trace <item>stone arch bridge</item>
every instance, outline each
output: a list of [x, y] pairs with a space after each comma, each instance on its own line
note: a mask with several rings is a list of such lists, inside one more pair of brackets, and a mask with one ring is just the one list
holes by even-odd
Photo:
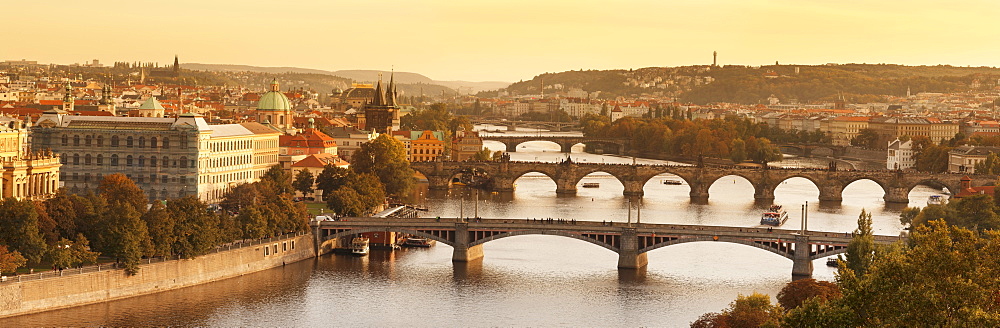
[[569, 153], [574, 145], [582, 143], [589, 146], [601, 146], [612, 150], [607, 153], [625, 154], [629, 140], [621, 138], [601, 138], [578, 136], [513, 136], [505, 135], [501, 136], [491, 135], [483, 135], [481, 140], [490, 140], [504, 143], [507, 152], [515, 152], [520, 144], [531, 141], [547, 141], [559, 144], [561, 152]]
[[[722, 242], [739, 244], [754, 247], [793, 260], [792, 277], [807, 277], [812, 275], [812, 260], [844, 253], [851, 238], [849, 234], [837, 232], [807, 231], [803, 234], [794, 230], [693, 225], [604, 223], [585, 221], [549, 221], [525, 219], [410, 218], [406, 219], [380, 218], [345, 218], [339, 221], [315, 221], [311, 223], [318, 255], [331, 251], [339, 238], [347, 238], [360, 233], [380, 231], [390, 231], [409, 234], [431, 239], [453, 247], [453, 261], [466, 262], [480, 259], [484, 256], [482, 245], [493, 240], [522, 235], [552, 235], [576, 239], [595, 244], [619, 254], [618, 268], [634, 269], [644, 267], [648, 263], [646, 253], [659, 248], [690, 242]], [[884, 245], [905, 239], [897, 236], [875, 236], [875, 241]]]
[[[958, 191], [964, 174], [907, 172], [899, 171], [864, 171], [848, 170], [755, 168], [735, 166], [723, 167], [701, 167], [697, 166], [587, 163], [566, 162], [562, 163], [495, 161], [491, 162], [411, 162], [412, 168], [427, 177], [430, 189], [450, 189], [452, 178], [469, 169], [482, 170], [492, 179], [492, 188], [496, 191], [514, 191], [514, 180], [528, 173], [536, 172], [546, 175], [556, 183], [556, 192], [560, 194], [575, 194], [580, 180], [591, 173], [602, 172], [612, 175], [624, 185], [624, 196], [642, 196], [645, 183], [657, 175], [666, 173], [676, 175], [688, 183], [692, 200], [707, 200], [709, 196], [709, 187], [720, 178], [731, 175], [746, 178], [753, 186], [755, 199], [765, 201], [774, 199], [774, 190], [785, 180], [796, 177], [808, 179], [819, 188], [819, 201], [841, 201], [844, 188], [857, 180], [870, 180], [882, 187], [885, 192], [884, 200], [888, 203], [908, 203], [908, 193], [919, 184], [938, 188], [947, 187], [953, 194]], [[989, 175], [969, 175], [974, 186], [995, 184], [997, 177]]]

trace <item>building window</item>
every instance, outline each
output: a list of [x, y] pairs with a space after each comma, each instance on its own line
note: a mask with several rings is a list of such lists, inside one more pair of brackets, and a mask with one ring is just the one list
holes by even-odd
[[170, 166], [170, 164], [169, 157], [164, 156], [162, 160], [162, 167], [164, 167], [165, 168]]
[[84, 164], [87, 165], [91, 165], [92, 163], [92, 157], [90, 154], [86, 154], [84, 160]]
[[182, 168], [186, 168], [188, 167], [187, 162], [187, 158], [184, 156], [183, 155], [180, 159], [180, 167]]
[[92, 144], [92, 137], [91, 135], [87, 135], [86, 137], [85, 135], [85, 145], [87, 146], [91, 146]]
[[157, 165], [157, 158], [156, 156], [152, 156], [150, 159], [150, 167], [156, 167]]
[[104, 143], [103, 144], [104, 138], [103, 136], [97, 136], [97, 146], [99, 147], [103, 147]]
[[138, 147], [141, 148], [145, 148], [146, 144], [146, 140], [145, 137], [139, 137], [138, 140]]
[[139, 156], [138, 161], [138, 166], [141, 167], [145, 167], [145, 157], [143, 156]]
[[132, 155], [128, 155], [126, 158], [126, 166], [133, 166], [133, 157]]
[[79, 160], [80, 158], [78, 154], [74, 154], [73, 157], [72, 164], [75, 165], [79, 165]]
[[119, 145], [119, 137], [117, 136], [112, 136], [111, 139], [111, 147], [118, 147]]
[[96, 160], [96, 164], [99, 165], [103, 165], [103, 159], [104, 159], [102, 154], [98, 154]]
[[157, 148], [158, 144], [158, 141], [156, 137], [151, 137], [150, 142], [150, 148]]
[[[161, 183], [168, 183], [168, 176], [166, 175], [162, 175], [161, 178]], [[166, 197], [166, 191], [164, 191], [164, 197]]]
[[68, 136], [64, 134], [61, 138], [61, 145], [64, 146], [68, 146]]
[[167, 149], [171, 148], [170, 147], [170, 142], [169, 138], [163, 138], [162, 144], [162, 148]]
[[133, 138], [132, 136], [128, 136], [126, 139], [126, 147], [130, 148], [133, 147]]
[[110, 165], [113, 166], [117, 166], [119, 165], [118, 156], [117, 154], [113, 154], [111, 157]]

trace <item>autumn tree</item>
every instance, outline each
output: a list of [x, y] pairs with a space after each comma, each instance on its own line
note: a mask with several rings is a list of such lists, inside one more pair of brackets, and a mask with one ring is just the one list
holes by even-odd
[[142, 215], [142, 219], [147, 226], [152, 245], [152, 254], [155, 256], [169, 256], [174, 254], [173, 246], [176, 242], [177, 236], [175, 233], [176, 227], [176, 218], [167, 211], [164, 203], [160, 201], [155, 201], [148, 211]]
[[102, 253], [114, 258], [123, 265], [127, 273], [134, 274], [138, 272], [141, 260], [144, 255], [151, 255], [153, 246], [149, 237], [147, 225], [142, 221], [140, 212], [126, 202], [119, 202], [115, 201], [108, 205], [101, 231], [103, 238]]
[[875, 252], [875, 246], [872, 228], [872, 223], [871, 214], [862, 209], [857, 222], [859, 226], [854, 232], [851, 240], [848, 245], [846, 253], [846, 264], [848, 268], [858, 275], [864, 275], [868, 270], [874, 260]]
[[131, 206], [137, 211], [141, 212], [145, 211], [148, 199], [142, 189], [137, 186], [134, 182], [124, 174], [119, 173], [107, 175], [101, 180], [98, 186], [98, 194], [102, 195], [108, 202], [123, 202]]
[[77, 211], [74, 205], [73, 197], [66, 192], [64, 188], [60, 188], [52, 197], [44, 201], [46, 211], [49, 217], [55, 221], [56, 225], [55, 229], [59, 237], [70, 239], [78, 233], [76, 223]]
[[872, 129], [864, 128], [866, 129], [860, 129], [855, 137], [851, 139], [851, 145], [854, 146], [872, 149], [876, 149], [880, 148], [878, 144], [879, 137], [876, 131]]
[[745, 142], [741, 138], [737, 138], [732, 141], [730, 148], [730, 158], [734, 163], [738, 164], [743, 162], [747, 160], [746, 146]]
[[825, 281], [819, 281], [809, 278], [807, 279], [801, 279], [790, 282], [783, 287], [776, 297], [779, 304], [785, 309], [790, 310], [798, 307], [806, 300], [812, 298], [817, 298], [824, 302], [833, 299], [838, 299], [842, 296], [837, 285], [833, 283]]
[[363, 144], [355, 154], [352, 169], [356, 172], [364, 174], [372, 174], [380, 180], [385, 188], [385, 193], [397, 197], [405, 196], [414, 186], [414, 172], [410, 166], [403, 144], [398, 140], [387, 134], [382, 134], [373, 140]]
[[63, 238], [56, 242], [46, 255], [46, 259], [56, 268], [61, 269], [76, 267], [82, 265], [96, 263], [99, 253], [89, 250], [89, 241], [82, 235], [79, 235], [75, 241]]
[[355, 173], [350, 175], [346, 182], [342, 187], [335, 190], [325, 197], [327, 201], [328, 208], [343, 216], [364, 216], [370, 214], [374, 208], [383, 202], [385, 198], [384, 190], [378, 178], [369, 174], [359, 174]]
[[18, 252], [9, 250], [6, 245], [0, 245], [0, 273], [10, 273], [23, 266], [27, 263], [27, 259], [26, 259]]
[[350, 169], [339, 167], [332, 165], [326, 165], [317, 177], [316, 179], [317, 189], [323, 191], [324, 199], [326, 198], [326, 195], [339, 188], [346, 183], [348, 177], [351, 173]]
[[284, 170], [278, 165], [274, 165], [269, 168], [261, 178], [262, 181], [270, 181], [275, 187], [278, 194], [284, 194], [286, 193], [291, 194], [294, 190], [292, 183], [292, 175]]
[[206, 254], [219, 242], [219, 223], [218, 218], [207, 210], [207, 205], [203, 203], [194, 195], [168, 201], [167, 212], [176, 222], [174, 230], [175, 241], [173, 247], [174, 252], [184, 258], [191, 258]]

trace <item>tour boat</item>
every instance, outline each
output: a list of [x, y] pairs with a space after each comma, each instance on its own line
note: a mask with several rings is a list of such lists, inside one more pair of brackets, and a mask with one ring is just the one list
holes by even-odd
[[425, 238], [415, 237], [409, 237], [403, 242], [403, 246], [410, 247], [431, 247], [436, 241]]
[[826, 265], [832, 267], [839, 267], [839, 263], [837, 258], [833, 257], [827, 259]]
[[929, 205], [942, 205], [946, 203], [947, 199], [941, 195], [930, 195], [927, 201], [928, 206]]
[[582, 187], [587, 188], [597, 188], [601, 185], [599, 183], [593, 182], [587, 182], [589, 183], [584, 183], [583, 182]]
[[682, 183], [682, 181], [671, 179], [664, 179], [662, 182], [663, 184], [668, 185], [681, 185]]
[[781, 205], [771, 205], [768, 211], [764, 212], [761, 217], [760, 224], [764, 225], [779, 226], [786, 222], [789, 218], [788, 213], [783, 210]]
[[351, 254], [359, 256], [364, 256], [368, 254], [369, 250], [369, 239], [364, 237], [357, 237], [352, 240], [351, 247]]

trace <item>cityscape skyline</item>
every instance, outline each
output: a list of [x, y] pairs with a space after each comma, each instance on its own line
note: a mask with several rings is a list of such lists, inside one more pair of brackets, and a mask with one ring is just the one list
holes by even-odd
[[[7, 60], [27, 59], [45, 63], [69, 64], [98, 59], [103, 63], [119, 61], [157, 61], [166, 66], [178, 54], [184, 63], [236, 64], [271, 67], [296, 67], [328, 70], [371, 69], [416, 72], [437, 80], [493, 81], [516, 82], [547, 72], [712, 64], [712, 52], [719, 52], [719, 64], [743, 65], [853, 63], [882, 63], [915, 65], [995, 66], [1000, 47], [990, 42], [1000, 35], [990, 24], [989, 13], [1000, 10], [1000, 4], [978, 0], [943, 4], [933, 1], [886, 1], [882, 3], [798, 1], [741, 1], [723, 0], [691, 2], [626, 1], [610, 8], [595, 1], [496, 2], [488, 1], [453, 3], [443, 1], [399, 2], [391, 4], [304, 2], [288, 6], [227, 1], [205, 3], [183, 0], [164, 5], [106, 0], [93, 3], [16, 3], [8, 6], [11, 12], [21, 12], [7, 20], [13, 26], [32, 26], [32, 33], [12, 33], [12, 45], [0, 53]], [[109, 39], [126, 46], [113, 46], [98, 40]], [[666, 13], [661, 16], [639, 15], [646, 13]], [[174, 14], [159, 14], [168, 9]]]

